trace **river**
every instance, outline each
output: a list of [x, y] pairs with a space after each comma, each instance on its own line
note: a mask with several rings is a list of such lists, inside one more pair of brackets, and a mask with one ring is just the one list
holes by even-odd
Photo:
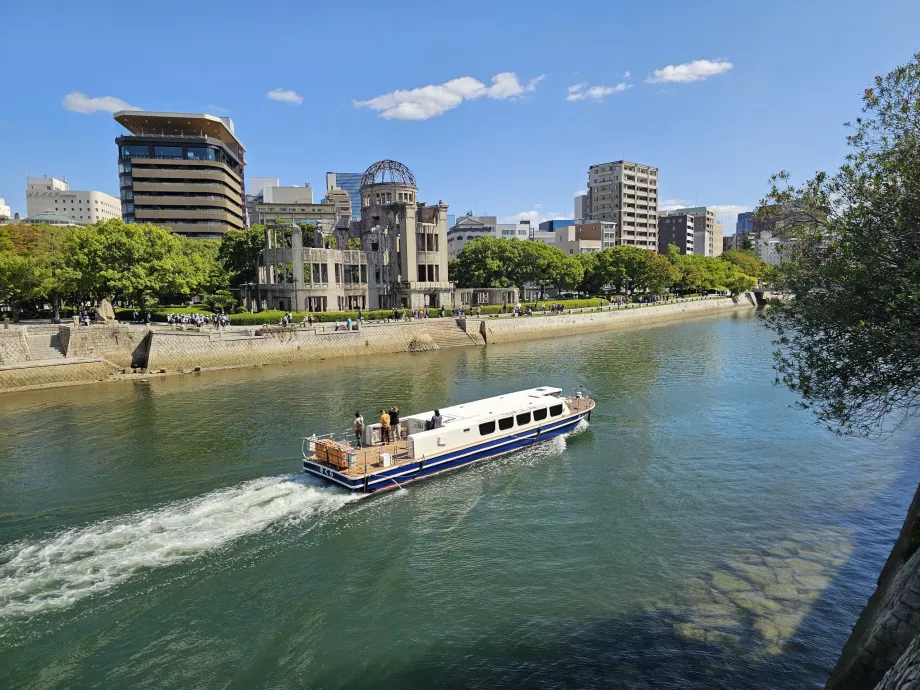
[[[657, 688], [821, 687], [869, 594], [917, 485], [919, 436], [910, 429], [882, 441], [837, 438], [796, 408], [791, 393], [773, 385], [770, 335], [750, 313], [510, 345], [250, 369], [0, 396], [0, 688], [379, 688], [614, 687]], [[589, 427], [569, 436], [382, 496], [359, 500], [311, 482], [297, 472], [301, 435], [346, 427], [356, 408], [367, 416], [395, 403], [406, 413], [545, 384], [588, 391], [599, 401]]]

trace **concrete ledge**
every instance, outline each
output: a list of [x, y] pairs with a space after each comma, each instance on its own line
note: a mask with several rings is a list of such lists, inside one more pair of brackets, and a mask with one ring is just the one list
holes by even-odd
[[108, 380], [116, 374], [118, 369], [110, 363], [96, 359], [81, 359], [77, 360], [49, 360], [34, 362], [26, 362], [0, 367], [0, 393], [83, 384]]

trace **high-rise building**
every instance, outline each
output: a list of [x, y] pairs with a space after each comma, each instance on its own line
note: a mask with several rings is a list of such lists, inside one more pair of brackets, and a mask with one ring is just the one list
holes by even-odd
[[675, 245], [681, 254], [693, 254], [695, 238], [694, 233], [694, 217], [686, 214], [665, 215], [661, 214], [658, 221], [658, 253], [667, 255], [668, 245]]
[[[695, 234], [694, 253], [707, 256], [720, 256], [723, 248], [723, 231], [721, 222], [717, 222], [715, 211], [706, 207], [686, 207], [661, 212], [660, 215], [676, 215], [683, 214], [692, 216], [694, 220], [694, 230]], [[705, 247], [700, 243], [705, 241]]]
[[736, 233], [738, 232], [745, 231], [752, 232], [754, 228], [753, 227], [754, 212], [752, 211], [739, 213], [737, 216], [736, 227]]
[[454, 226], [456, 222], [456, 215], [454, 214], [448, 214], [447, 218], [448, 228], [450, 228]]
[[122, 209], [122, 217], [125, 222], [151, 223], [168, 227], [175, 232], [191, 238], [220, 238], [227, 230], [243, 228], [245, 221], [244, 196], [244, 145], [235, 137], [232, 119], [203, 114], [132, 111], [118, 111], [113, 117], [132, 134], [117, 137]]
[[575, 197], [574, 202], [574, 220], [578, 223], [583, 223], [588, 220], [590, 211], [589, 210], [589, 198], [587, 194], [583, 194]]
[[360, 189], [363, 173], [344, 173], [326, 172], [326, 187], [327, 191], [333, 189], [343, 189], [348, 192], [351, 198], [352, 220], [359, 220], [361, 216], [361, 200]]
[[27, 216], [31, 218], [43, 214], [53, 214], [67, 216], [81, 223], [92, 223], [120, 217], [121, 211], [119, 199], [98, 191], [79, 191], [71, 190], [67, 182], [56, 178], [40, 177], [38, 178], [27, 178], [26, 199], [27, 205]]
[[8, 219], [12, 217], [11, 209], [9, 205], [7, 205], [4, 198], [0, 198], [0, 218]]
[[653, 251], [657, 251], [658, 209], [658, 169], [653, 167], [621, 160], [592, 166], [588, 170], [588, 215], [591, 220], [612, 221], [616, 223], [620, 244], [639, 246]]

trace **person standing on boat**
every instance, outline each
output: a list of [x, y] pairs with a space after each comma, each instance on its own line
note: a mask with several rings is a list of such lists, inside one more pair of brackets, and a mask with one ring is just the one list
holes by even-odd
[[355, 420], [353, 425], [353, 429], [355, 433], [356, 441], [356, 448], [362, 448], [362, 441], [364, 430], [364, 420], [359, 411], [355, 411]]
[[389, 412], [390, 424], [393, 440], [400, 440], [401, 436], [401, 433], [399, 417], [399, 411], [398, 407], [394, 406]]
[[435, 429], [442, 428], [442, 418], [438, 409], [436, 409], [433, 416], [430, 421], [430, 428]]
[[380, 419], [381, 431], [381, 441], [385, 444], [391, 442], [390, 417], [385, 409], [381, 409]]

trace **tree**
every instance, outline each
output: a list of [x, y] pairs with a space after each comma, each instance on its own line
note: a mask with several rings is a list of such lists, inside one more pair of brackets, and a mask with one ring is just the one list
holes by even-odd
[[[255, 225], [247, 228], [229, 230], [222, 237], [217, 256], [227, 274], [231, 286], [236, 287], [244, 283], [257, 281], [257, 268], [260, 257], [265, 244], [265, 227], [261, 225]], [[312, 247], [312, 230], [310, 234]]]
[[738, 268], [747, 275], [757, 278], [765, 278], [770, 275], [772, 271], [772, 267], [761, 259], [752, 250], [735, 249], [724, 252], [719, 258], [732, 264]]
[[836, 175], [821, 172], [801, 186], [793, 188], [785, 171], [775, 176], [772, 188], [757, 214], [776, 222], [779, 234], [787, 240], [789, 260], [781, 267], [779, 281], [796, 296], [770, 310], [765, 323], [777, 333], [776, 367], [784, 383], [799, 395], [802, 406], [813, 411], [819, 420], [841, 434], [874, 435], [887, 422], [903, 421], [920, 409], [920, 340], [916, 337], [920, 315], [920, 89], [920, 53], [907, 65], [876, 79], [875, 87], [864, 91], [864, 118], [857, 118], [848, 141], [852, 150]]
[[198, 278], [183, 244], [184, 240], [165, 228], [147, 224], [125, 224], [117, 218], [87, 226], [70, 228], [63, 239], [63, 263], [72, 273], [76, 292], [82, 297], [96, 301], [102, 298], [126, 299], [143, 308], [163, 295], [192, 295], [198, 287]]
[[42, 261], [33, 257], [21, 256], [14, 252], [7, 251], [0, 254], [0, 300], [9, 302], [13, 316], [13, 320], [18, 322], [22, 308], [42, 296], [42, 288], [48, 278], [48, 270]]
[[510, 241], [489, 237], [480, 237], [465, 244], [454, 264], [455, 272], [452, 276], [457, 282], [460, 287], [510, 287], [515, 285], [509, 275]]

